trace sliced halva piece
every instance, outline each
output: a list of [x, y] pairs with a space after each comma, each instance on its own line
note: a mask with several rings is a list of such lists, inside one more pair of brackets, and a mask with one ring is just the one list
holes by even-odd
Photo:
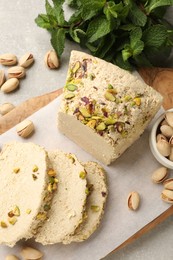
[[62, 100], [58, 116], [58, 127], [60, 131], [75, 142], [94, 157], [105, 164], [109, 164], [115, 160], [140, 136], [160, 107], [162, 102], [162, 96], [157, 92], [138, 78], [133, 75], [129, 72], [122, 69], [112, 64], [82, 52], [72, 51], [69, 66], [66, 84], [64, 88]]
[[43, 148], [32, 143], [22, 143], [12, 142], [4, 146], [0, 154], [0, 180], [1, 178], [0, 189], [0, 244], [5, 244], [12, 247], [16, 244], [16, 242], [23, 238], [28, 239], [32, 237], [37, 232], [38, 226], [42, 225], [47, 215], [47, 211], [44, 211], [44, 200], [47, 196], [49, 202], [50, 202], [52, 195], [47, 193], [47, 188], [49, 184], [48, 169], [49, 171], [49, 162], [47, 154]]
[[101, 219], [104, 213], [104, 209], [107, 197], [108, 192], [106, 180], [106, 174], [103, 168], [95, 162], [88, 162], [84, 164], [85, 169], [87, 173], [87, 191], [88, 197], [87, 195], [86, 212], [86, 219], [78, 228], [73, 236], [71, 236], [69, 240], [64, 241], [64, 243], [76, 242], [80, 242], [85, 240], [89, 238], [98, 227], [100, 225]]
[[68, 240], [71, 235], [73, 235], [78, 226], [80, 225], [83, 220], [84, 216], [86, 200], [87, 195], [86, 192], [86, 173], [84, 167], [82, 166], [74, 155], [65, 154], [65, 153], [57, 150], [48, 152], [49, 157], [52, 165], [55, 170], [58, 174], [58, 188], [53, 199], [51, 208], [49, 218], [45, 223], [38, 234], [36, 236], [35, 240], [43, 244], [43, 245], [56, 243], [61, 242]]

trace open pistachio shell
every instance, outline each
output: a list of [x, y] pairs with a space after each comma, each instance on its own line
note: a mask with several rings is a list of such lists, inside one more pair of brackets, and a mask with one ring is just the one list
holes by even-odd
[[168, 141], [162, 140], [163, 139], [159, 140], [156, 144], [157, 148], [161, 155], [166, 157], [170, 155], [171, 150], [170, 143], [169, 145]]
[[155, 183], [160, 183], [164, 181], [167, 177], [168, 175], [168, 171], [166, 167], [161, 167], [159, 168], [153, 172], [152, 177], [152, 181]]
[[173, 127], [173, 112], [167, 112], [165, 115], [165, 119], [167, 122], [169, 126]]

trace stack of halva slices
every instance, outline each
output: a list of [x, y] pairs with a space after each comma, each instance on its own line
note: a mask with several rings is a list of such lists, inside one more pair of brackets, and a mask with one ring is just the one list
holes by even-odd
[[0, 154], [0, 176], [1, 180], [0, 197], [1, 204], [0, 211], [0, 244], [4, 244], [13, 247], [19, 240], [33, 238], [44, 245], [58, 243], [68, 244], [72, 242], [79, 242], [87, 239], [96, 230], [100, 223], [103, 213], [108, 191], [107, 189], [105, 172], [101, 166], [95, 162], [80, 163], [74, 154], [68, 154], [58, 150], [46, 152], [44, 148], [32, 143], [26, 143], [12, 142], [5, 145]]

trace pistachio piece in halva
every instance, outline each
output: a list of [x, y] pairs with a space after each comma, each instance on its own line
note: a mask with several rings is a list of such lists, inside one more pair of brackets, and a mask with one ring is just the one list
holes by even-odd
[[1, 105], [0, 106], [0, 114], [3, 115], [7, 114], [8, 113], [16, 107], [12, 104], [10, 103], [5, 103]]
[[53, 50], [51, 50], [47, 52], [44, 59], [45, 63], [46, 66], [50, 69], [55, 69], [59, 67], [60, 65], [59, 59], [55, 51]]
[[23, 55], [19, 60], [19, 65], [25, 68], [29, 67], [34, 61], [34, 59], [33, 54], [29, 53], [27, 53]]
[[173, 112], [166, 112], [165, 115], [165, 119], [169, 126], [173, 127]]
[[166, 189], [162, 191], [161, 196], [162, 200], [168, 203], [173, 204], [173, 191], [171, 190]]
[[173, 135], [173, 128], [171, 126], [167, 125], [162, 125], [160, 128], [161, 133], [166, 137], [169, 138]]
[[5, 74], [3, 70], [0, 70], [0, 88], [2, 86], [5, 81]]
[[130, 192], [127, 199], [128, 208], [135, 211], [136, 210], [137, 210], [140, 204], [140, 197], [138, 192], [134, 191], [132, 192]]
[[151, 177], [153, 182], [156, 183], [160, 183], [164, 181], [168, 176], [168, 169], [165, 167], [161, 167], [159, 168], [153, 172], [152, 177]]
[[173, 178], [168, 178], [170, 179], [166, 179], [163, 184], [165, 189], [169, 190], [173, 190]]
[[19, 258], [17, 256], [13, 255], [7, 255], [5, 258], [5, 260], [19, 260]]
[[16, 126], [16, 130], [18, 135], [24, 138], [25, 138], [32, 134], [34, 130], [34, 125], [32, 121], [30, 120], [25, 120], [23, 121]]
[[20, 253], [23, 258], [26, 259], [35, 260], [39, 259], [43, 257], [43, 253], [40, 251], [34, 248], [30, 247], [24, 247], [21, 251]]
[[17, 78], [19, 79], [24, 77], [26, 73], [25, 74], [25, 69], [21, 66], [15, 66], [8, 69], [8, 78]]
[[17, 57], [13, 54], [9, 53], [5, 53], [5, 54], [0, 55], [0, 64], [7, 66], [15, 65], [17, 62]]
[[19, 85], [19, 80], [16, 78], [11, 78], [7, 80], [1, 87], [1, 91], [3, 91], [5, 93], [9, 93], [15, 90]]
[[170, 155], [171, 149], [169, 142], [165, 140], [161, 139], [162, 140], [158, 140], [158, 142], [156, 144], [157, 148], [161, 155], [165, 156], [166, 157]]

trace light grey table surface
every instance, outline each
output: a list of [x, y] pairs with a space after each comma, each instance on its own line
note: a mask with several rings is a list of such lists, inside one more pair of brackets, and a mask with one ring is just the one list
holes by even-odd
[[[61, 63], [61, 68], [58, 70], [48, 70], [44, 64], [44, 56], [47, 51], [51, 49], [50, 38], [49, 33], [37, 27], [34, 21], [35, 17], [41, 12], [44, 12], [44, 0], [40, 1], [30, 0], [0, 0], [0, 54], [10, 52], [16, 54], [18, 58], [27, 52], [31, 52], [35, 58], [35, 62], [33, 66], [27, 70], [27, 74], [26, 78], [21, 80], [20, 84], [20, 88], [13, 93], [9, 94], [4, 94], [0, 91], [0, 104], [6, 102], [10, 102], [17, 105], [29, 98], [53, 91], [63, 86], [65, 80], [70, 52], [73, 49], [79, 49], [81, 48], [70, 42], [66, 44], [65, 51]], [[173, 259], [173, 215], [165, 221], [130, 245], [106, 257], [105, 259], [110, 260], [118, 259], [127, 260], [135, 260], [139, 259], [142, 260], [169, 260]], [[169, 20], [171, 20], [173, 12], [171, 9], [168, 14]], [[8, 68], [0, 66], [0, 69], [4, 69], [6, 73]]]

